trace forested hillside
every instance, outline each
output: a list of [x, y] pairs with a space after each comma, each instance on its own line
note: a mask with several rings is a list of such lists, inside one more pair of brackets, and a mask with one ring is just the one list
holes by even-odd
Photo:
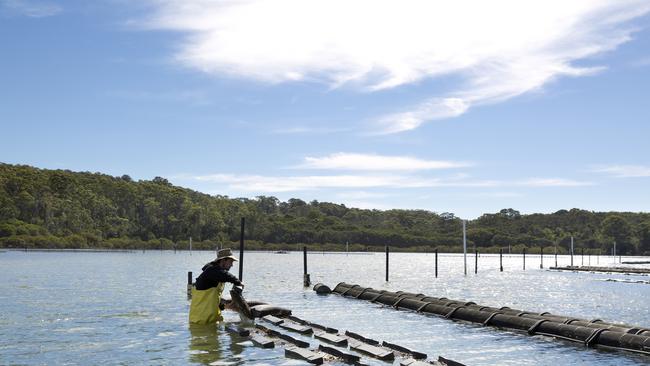
[[[283, 202], [274, 197], [260, 196], [254, 199], [212, 196], [170, 184], [166, 179], [157, 177], [150, 181], [134, 181], [127, 175], [116, 177], [98, 173], [49, 170], [0, 163], [0, 246], [18, 248], [131, 248], [136, 249], [187, 248], [189, 236], [193, 238], [194, 248], [214, 249], [218, 245], [236, 246], [239, 240], [241, 216], [246, 218], [246, 241], [248, 247], [268, 250], [297, 248], [297, 244], [305, 244], [314, 249], [342, 249], [348, 241], [352, 250], [379, 250], [387, 244], [398, 250], [459, 250], [462, 243], [462, 222], [451, 213], [437, 213], [421, 210], [389, 210], [385, 211], [350, 208], [340, 204], [294, 199]], [[501, 247], [530, 248], [559, 245], [560, 250], [567, 249], [572, 235], [577, 247], [586, 248], [587, 252], [609, 252], [614, 242], [623, 253], [650, 253], [650, 213], [599, 213], [576, 209], [558, 211], [552, 214], [522, 215], [514, 209], [504, 209], [497, 213], [483, 215], [467, 224], [468, 245], [477, 247], [483, 251], [494, 251]]]

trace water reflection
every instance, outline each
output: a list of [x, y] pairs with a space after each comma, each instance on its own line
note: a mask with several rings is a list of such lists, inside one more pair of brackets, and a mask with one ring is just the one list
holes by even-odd
[[[300, 361], [287, 360], [281, 347], [269, 350], [256, 347], [249, 340], [227, 332], [223, 325], [188, 331], [188, 305], [185, 292], [185, 271], [199, 268], [214, 256], [213, 251], [175, 254], [171, 252], [121, 253], [82, 253], [18, 252], [8, 251], [0, 259], [0, 364], [40, 365], [45, 364], [114, 364], [116, 345], [123, 364], [179, 364], [224, 366], [259, 364], [292, 366]], [[434, 255], [395, 253], [390, 256], [390, 282], [385, 282], [384, 255], [343, 255], [318, 253], [309, 255], [309, 269], [314, 283], [321, 282], [332, 287], [341, 281], [391, 291], [406, 291], [490, 305], [585, 318], [596, 318], [648, 327], [650, 322], [647, 300], [650, 296], [650, 285], [603, 281], [609, 278], [646, 280], [650, 277], [548, 271], [539, 269], [540, 257], [527, 258], [527, 269], [523, 272], [521, 256], [504, 256], [502, 273], [499, 255], [479, 255], [478, 274], [473, 273], [473, 257], [468, 258], [468, 276], [463, 275], [463, 255], [451, 254], [438, 255], [438, 278], [434, 272]], [[432, 357], [440, 355], [471, 365], [595, 365], [630, 366], [650, 363], [647, 356], [585, 348], [576, 343], [560, 342], [544, 337], [534, 337], [461, 323], [336, 296], [322, 297], [303, 285], [303, 252], [282, 255], [250, 251], [247, 255], [244, 276], [246, 283], [245, 297], [292, 309], [295, 315], [314, 322], [392, 342], [427, 353]], [[223, 312], [227, 323], [240, 323], [236, 312]], [[70, 269], [86, 275], [81, 282], [70, 276]], [[132, 278], [144, 278], [158, 286], [143, 286]], [[558, 257], [558, 265], [569, 265], [570, 257]], [[543, 265], [554, 264], [554, 256], [546, 256]], [[614, 262], [601, 256], [600, 265]], [[40, 287], [56, 291], [37, 291]]]
[[191, 335], [190, 340], [190, 346], [189, 359], [191, 363], [194, 363], [207, 365], [222, 358], [222, 351], [220, 348], [220, 342], [218, 336], [218, 329], [214, 324], [210, 325], [190, 324], [190, 331]]
[[193, 324], [189, 326], [191, 334], [189, 348], [190, 348], [189, 357], [190, 363], [208, 365], [230, 365], [240, 363], [243, 347], [238, 344], [238, 340], [233, 338], [230, 333], [225, 330], [223, 324], [216, 325], [205, 325]]

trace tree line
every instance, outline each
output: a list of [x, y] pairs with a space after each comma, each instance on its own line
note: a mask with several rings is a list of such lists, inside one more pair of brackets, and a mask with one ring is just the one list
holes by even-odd
[[[397, 250], [431, 251], [436, 247], [443, 251], [459, 251], [462, 245], [462, 220], [449, 212], [437, 213], [424, 210], [375, 210], [351, 208], [341, 204], [315, 201], [307, 202], [293, 197], [285, 202], [271, 196], [261, 196], [251, 199], [209, 195], [174, 185], [164, 178], [134, 181], [127, 175], [116, 177], [99, 173], [39, 169], [29, 166], [0, 163], [0, 246], [8, 248], [93, 248], [156, 249], [187, 248], [190, 236], [196, 249], [213, 249], [218, 246], [236, 246], [239, 240], [241, 216], [246, 219], [245, 234], [247, 246], [252, 249], [292, 249], [304, 245], [320, 250], [340, 250], [349, 245], [350, 250], [381, 250], [386, 244]], [[650, 254], [650, 213], [595, 212], [578, 209], [561, 210], [551, 214], [537, 214], [523, 215], [510, 207], [495, 213], [488, 213], [467, 222], [467, 244], [484, 252], [493, 252], [506, 246], [516, 251], [524, 247], [530, 248], [555, 247], [562, 253], [566, 253], [572, 236], [576, 245], [591, 253], [609, 253], [615, 241], [620, 254]]]

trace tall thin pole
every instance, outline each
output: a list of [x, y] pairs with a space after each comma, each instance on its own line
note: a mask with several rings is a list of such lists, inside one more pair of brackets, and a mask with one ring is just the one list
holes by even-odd
[[503, 257], [503, 248], [500, 248], [500, 272], [503, 272], [502, 255]]
[[526, 256], [526, 248], [523, 248], [523, 269], [525, 272], [526, 266], [526, 260], [525, 262]]
[[462, 221], [463, 227], [463, 240], [464, 260], [464, 275], [467, 275], [467, 254], [466, 235], [466, 221], [464, 220]]
[[190, 235], [189, 240], [189, 246], [190, 256], [192, 252], [192, 238]]
[[544, 247], [542, 246], [540, 246], [540, 269], [543, 269], [543, 265], [544, 251]]
[[187, 277], [187, 297], [189, 301], [191, 298], [191, 291], [193, 284], [192, 273], [193, 272], [189, 271]]
[[573, 266], [573, 262], [574, 248], [573, 236], [571, 236], [571, 249], [570, 247], [571, 255], [571, 266]]
[[581, 266], [584, 266], [584, 248], [581, 248]]
[[240, 248], [239, 269], [239, 280], [242, 281], [243, 276], [243, 272], [244, 250], [244, 237], [245, 223], [245, 219], [243, 216], [241, 219], [240, 244]]
[[435, 251], [435, 276], [437, 279], [438, 275], [438, 248], [436, 248]]
[[385, 248], [386, 260], [386, 274], [385, 279], [386, 277], [386, 282], [390, 281], [389, 280], [389, 247], [387, 244]]
[[557, 243], [555, 246], [555, 267], [559, 266], [558, 265], [557, 260]]
[[616, 241], [614, 241], [613, 251], [614, 261], [616, 264]]
[[478, 262], [478, 251], [479, 250], [475, 249], [475, 274], [477, 274]]
[[303, 246], [303, 257], [304, 271], [304, 275], [306, 276], [308, 272], [307, 267], [307, 247], [305, 246]]
[[303, 283], [305, 287], [310, 285], [310, 277], [308, 273], [307, 260], [307, 247], [303, 245], [303, 258], [304, 268]]

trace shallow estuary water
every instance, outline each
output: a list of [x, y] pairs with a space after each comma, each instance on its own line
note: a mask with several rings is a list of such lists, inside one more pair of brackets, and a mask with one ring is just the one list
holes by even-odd
[[[187, 272], [192, 270], [197, 277], [203, 264], [215, 258], [213, 251], [176, 252], [38, 252], [0, 251], [0, 365], [236, 365], [240, 364], [295, 365], [303, 363], [285, 358], [281, 348], [270, 350], [254, 347], [250, 342], [219, 329], [208, 331], [189, 330], [187, 318], [189, 303], [186, 297]], [[467, 255], [467, 276], [463, 276], [463, 256], [456, 254], [439, 254], [438, 278], [434, 278], [434, 254], [390, 253], [390, 282], [385, 282], [385, 254], [319, 253], [310, 252], [309, 271], [313, 283], [321, 282], [333, 288], [339, 281], [380, 289], [413, 292], [498, 307], [504, 306], [529, 311], [543, 312], [650, 327], [650, 284], [605, 281], [611, 279], [650, 281], [649, 276], [562, 272], [540, 269], [540, 256], [526, 255], [526, 271], [520, 255], [504, 256], [504, 272], [499, 272], [499, 255], [480, 255], [478, 265], [478, 274], [474, 274], [474, 255]], [[246, 252], [243, 263], [244, 294], [248, 300], [260, 300], [291, 309], [296, 316], [318, 323], [402, 345], [429, 354], [430, 359], [441, 356], [470, 365], [626, 365], [650, 364], [650, 356], [585, 348], [579, 344], [459, 322], [332, 295], [319, 297], [309, 288], [302, 287], [303, 259], [301, 251], [285, 254]], [[584, 264], [599, 265], [613, 264], [613, 257], [584, 257]], [[226, 322], [239, 322], [237, 314], [225, 311]], [[544, 257], [544, 267], [555, 264], [552, 254]], [[569, 265], [569, 256], [560, 256], [558, 265]], [[581, 265], [581, 256], [576, 256], [573, 264]], [[230, 272], [238, 274], [237, 263]]]

